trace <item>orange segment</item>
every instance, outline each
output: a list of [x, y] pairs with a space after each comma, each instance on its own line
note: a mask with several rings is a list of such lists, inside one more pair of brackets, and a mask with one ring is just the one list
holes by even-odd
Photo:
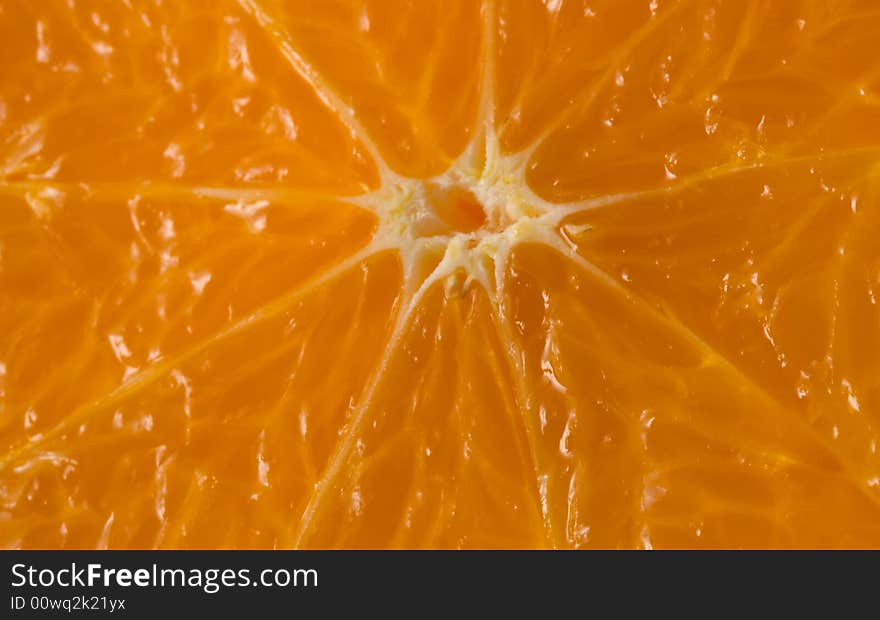
[[877, 404], [877, 382], [871, 370], [878, 367], [877, 306], [872, 300], [877, 249], [862, 236], [875, 225], [873, 209], [863, 207], [877, 199], [873, 181], [866, 179], [874, 165], [872, 156], [856, 155], [830, 160], [792, 162], [781, 170], [773, 166], [730, 173], [695, 187], [592, 211], [577, 222], [587, 230], [577, 236], [580, 251], [632, 289], [646, 295], [660, 310], [675, 315], [789, 409], [798, 412], [805, 423], [812, 425], [849, 464], [860, 484], [872, 488], [880, 469], [876, 446], [876, 421], [870, 413]]
[[559, 546], [631, 547], [828, 545], [831, 537], [809, 519], [794, 521], [783, 510], [812, 515], [822, 509], [811, 490], [778, 484], [779, 478], [810, 480], [845, 503], [846, 520], [861, 531], [846, 544], [875, 544], [880, 535], [870, 489], [848, 469], [849, 463], [804, 420], [661, 308], [656, 308], [588, 264], [573, 266], [562, 256], [539, 247], [527, 247], [515, 258], [510, 302], [522, 359], [532, 361], [520, 371], [524, 397], [538, 415], [531, 428], [538, 462], [548, 479], [546, 490]]
[[[493, 326], [490, 304], [484, 293], [472, 291], [468, 294], [436, 287], [427, 292], [390, 357], [381, 361], [383, 370], [347, 425], [350, 441], [337, 446], [337, 466], [328, 468], [302, 523], [300, 545], [323, 547], [414, 547], [484, 547], [539, 546], [546, 544], [541, 534], [540, 517], [534, 498], [534, 473], [528, 466], [529, 458], [504, 353]], [[485, 415], [470, 415], [479, 410]]]
[[80, 0], [64, 3], [0, 2], [0, 377], [0, 546], [11, 548], [518, 548], [880, 547], [880, 349], [878, 215], [880, 75], [872, 52], [880, 24], [872, 0], [838, 2], [741, 0], [497, 0], [437, 2], [231, 0], [186, 2]]
[[340, 107], [350, 107], [375, 142], [381, 156], [394, 170], [409, 176], [425, 176], [442, 172], [463, 148], [470, 134], [477, 103], [475, 84], [478, 78], [478, 64], [473, 61], [481, 55], [481, 25], [479, 4], [466, 0], [433, 0], [416, 3], [389, 3], [382, 0], [354, 1], [347, 0], [317, 1], [313, 0], [265, 1], [244, 0], [239, 3], [272, 33], [302, 74], [318, 80], [341, 96]]
[[[4, 304], [14, 318], [8, 329], [17, 341], [7, 356], [7, 397], [15, 406], [40, 411], [28, 426], [32, 433], [41, 432], [75, 408], [138, 373], [155, 374], [154, 364], [197, 351], [214, 337], [281, 309], [314, 279], [315, 270], [327, 268], [367, 244], [374, 222], [361, 211], [341, 203], [271, 202], [264, 199], [230, 203], [213, 198], [200, 198], [185, 192], [177, 196], [149, 196], [145, 190], [128, 201], [85, 194], [75, 189], [66, 195], [54, 186], [26, 193], [26, 200], [8, 201], [7, 211], [17, 210], [22, 224], [3, 236], [5, 249], [22, 260], [19, 270], [35, 263], [59, 278], [35, 294], [12, 282], [4, 286]], [[55, 362], [62, 371], [46, 374], [46, 350], [55, 350]], [[68, 373], [87, 371], [87, 375], [73, 385]]]
[[[302, 286], [300, 294], [257, 316], [131, 375], [115, 390], [76, 407], [67, 417], [29, 429], [29, 443], [14, 446], [3, 458], [10, 474], [7, 489], [16, 506], [12, 514], [12, 527], [4, 529], [4, 543], [31, 546], [66, 546], [64, 531], [33, 522], [29, 515], [47, 509], [77, 535], [78, 546], [108, 545], [118, 547], [187, 547], [290, 546], [295, 524], [280, 515], [302, 510], [316, 476], [323, 470], [349, 403], [348, 396], [361, 390], [368, 364], [382, 342], [384, 317], [389, 311], [397, 270], [392, 260], [380, 257], [362, 267], [357, 265], [331, 284]], [[12, 383], [7, 389], [12, 396], [29, 389]], [[353, 358], [346, 367], [334, 367], [333, 359]], [[236, 524], [249, 523], [244, 533]]]
[[0, 18], [0, 59], [5, 69], [0, 81], [4, 122], [0, 142], [7, 144], [0, 168], [8, 179], [29, 175], [75, 182], [183, 180], [201, 184], [278, 184], [356, 192], [375, 184], [375, 167], [344, 123], [323, 105], [319, 94], [288, 64], [272, 39], [235, 2], [119, 5], [99, 2], [39, 6], [21, 2], [6, 3]]
[[[540, 150], [533, 159], [528, 179], [538, 192], [560, 200], [666, 186], [713, 166], [753, 164], [790, 155], [877, 145], [869, 121], [877, 108], [871, 97], [880, 75], [855, 59], [843, 75], [829, 66], [842, 40], [853, 41], [855, 48], [847, 51], [857, 58], [861, 37], [877, 36], [877, 21], [845, 3], [822, 9], [814, 2], [742, 2], [706, 3], [684, 2], [657, 2], [653, 18], [632, 10], [634, 24], [626, 26], [626, 37], [613, 46], [614, 55], [577, 95], [563, 101], [549, 120], [535, 122], [546, 142], [530, 144]], [[845, 39], [827, 37], [827, 29], [838, 22], [859, 24]], [[624, 19], [609, 16], [603, 25]]]

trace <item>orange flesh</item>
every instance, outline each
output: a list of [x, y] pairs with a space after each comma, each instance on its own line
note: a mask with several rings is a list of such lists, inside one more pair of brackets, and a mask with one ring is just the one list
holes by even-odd
[[381, 1], [223, 0], [40, 3], [0, 0], [0, 546], [12, 548], [519, 548], [880, 547], [880, 115], [879, 16], [875, 0], [433, 0], [415, 3]]

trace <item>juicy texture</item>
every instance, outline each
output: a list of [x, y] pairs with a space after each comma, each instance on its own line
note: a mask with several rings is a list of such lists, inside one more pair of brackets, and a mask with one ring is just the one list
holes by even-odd
[[880, 65], [874, 62], [880, 15], [873, 1], [759, 0], [210, 1], [46, 2], [0, 0], [0, 372], [0, 544], [6, 547], [574, 547], [880, 547], [880, 374], [879, 247]]

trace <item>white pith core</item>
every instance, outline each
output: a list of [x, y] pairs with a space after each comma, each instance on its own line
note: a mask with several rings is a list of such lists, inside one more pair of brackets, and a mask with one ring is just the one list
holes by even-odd
[[[378, 220], [378, 230], [372, 244], [376, 252], [392, 248], [398, 251], [407, 277], [413, 277], [417, 266], [432, 258], [439, 261], [423, 283], [406, 283], [412, 287], [464, 276], [467, 284], [479, 283], [493, 298], [503, 282], [498, 278], [514, 246], [524, 243], [543, 243], [557, 249], [564, 243], [557, 230], [567, 211], [545, 201], [529, 190], [525, 182], [525, 158], [523, 154], [505, 155], [500, 152], [496, 138], [481, 131], [472, 144], [453, 165], [442, 174], [426, 180], [406, 178], [386, 171], [382, 188], [374, 192], [358, 197], [353, 202], [375, 214]], [[483, 221], [472, 229], [457, 229], [445, 222], [440, 203], [446, 192], [457, 192], [471, 198], [482, 212]]]

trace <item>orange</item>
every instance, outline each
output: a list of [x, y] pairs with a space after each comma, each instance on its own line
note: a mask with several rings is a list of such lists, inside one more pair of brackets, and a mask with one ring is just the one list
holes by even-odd
[[197, 0], [0, 2], [0, 546], [30, 548], [509, 548], [880, 547], [880, 183], [880, 15], [875, 0]]

